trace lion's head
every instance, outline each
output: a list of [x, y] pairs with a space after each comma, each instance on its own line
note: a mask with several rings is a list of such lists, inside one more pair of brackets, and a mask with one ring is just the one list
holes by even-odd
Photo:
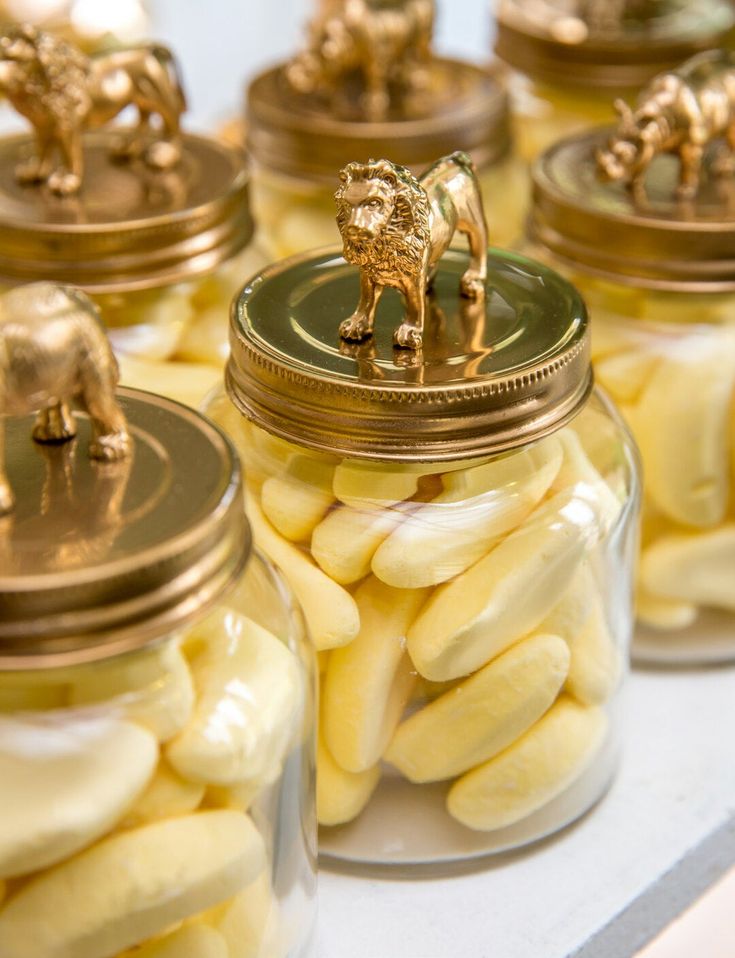
[[8, 97], [19, 112], [26, 116], [37, 116], [39, 110], [60, 123], [74, 122], [76, 116], [83, 116], [89, 108], [88, 77], [90, 66], [89, 59], [77, 48], [65, 41], [32, 26], [23, 25], [8, 28], [0, 37], [0, 91]]
[[409, 170], [385, 160], [370, 160], [367, 164], [351, 163], [340, 172], [341, 184], [335, 195], [337, 206], [337, 221], [343, 241], [343, 252], [347, 261], [360, 266], [373, 266], [392, 271], [412, 274], [420, 271], [426, 248], [430, 241], [430, 215], [428, 197], [418, 181]]

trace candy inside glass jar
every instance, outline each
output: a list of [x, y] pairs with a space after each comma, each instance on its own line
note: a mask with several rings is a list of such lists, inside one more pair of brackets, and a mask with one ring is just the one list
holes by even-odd
[[431, 50], [435, 0], [412, 0], [404, 4], [359, 3], [353, 5], [332, 5], [315, 14], [301, 49], [288, 61], [257, 76], [248, 86], [245, 124], [248, 150], [253, 162], [252, 200], [259, 240], [274, 259], [337, 242], [334, 226], [334, 172], [356, 156], [389, 157], [417, 171], [451, 149], [463, 149], [472, 155], [488, 198], [487, 217], [493, 245], [508, 245], [521, 234], [527, 194], [527, 173], [514, 159], [510, 141], [507, 97], [499, 72], [464, 62], [437, 57]]
[[334, 253], [274, 265], [244, 289], [233, 317], [233, 352], [226, 379], [234, 407], [223, 394], [210, 402], [209, 413], [225, 427], [242, 453], [249, 487], [248, 511], [256, 541], [280, 568], [298, 595], [320, 657], [321, 700], [317, 800], [322, 854], [358, 862], [404, 864], [474, 857], [529, 843], [569, 823], [601, 797], [612, 778], [618, 755], [618, 693], [624, 676], [630, 621], [630, 577], [636, 495], [635, 453], [611, 407], [590, 391], [586, 313], [573, 289], [551, 271], [509, 253], [488, 256], [485, 292], [472, 299], [457, 296], [468, 266], [467, 254], [449, 251], [439, 264], [426, 305], [421, 349], [394, 349], [390, 337], [406, 318], [404, 303], [392, 290], [383, 293], [372, 336], [354, 344], [339, 337], [359, 297], [357, 271]]
[[[735, 338], [733, 307], [731, 178], [720, 161], [717, 126], [711, 127], [712, 139], [700, 153], [702, 165], [681, 163], [679, 157], [654, 148], [645, 165], [636, 166], [635, 128], [664, 84], [689, 94], [694, 102], [723, 102], [711, 85], [733, 72], [733, 55], [712, 52], [653, 82], [617, 130], [589, 132], [560, 142], [542, 157], [534, 170], [534, 207], [530, 223], [530, 251], [562, 269], [582, 292], [592, 315], [592, 354], [597, 380], [614, 399], [639, 444], [644, 466], [644, 503], [637, 605], [639, 623], [633, 650], [641, 659], [699, 662], [729, 660], [735, 652], [732, 636], [735, 508], [733, 455], [735, 380]], [[630, 143], [629, 169], [621, 162]], [[686, 152], [686, 129], [678, 131]], [[703, 88], [696, 77], [708, 77]]]
[[[242, 151], [213, 139], [181, 131], [186, 99], [181, 73], [170, 51], [158, 44], [138, 43], [121, 52], [115, 49], [88, 54], [58, 36], [27, 25], [6, 28], [0, 37], [0, 90], [31, 126], [34, 134], [0, 139], [0, 284], [5, 288], [33, 280], [51, 280], [82, 287], [97, 301], [122, 366], [122, 381], [196, 405], [219, 379], [226, 355], [229, 302], [245, 277], [264, 265], [264, 256], [250, 242], [253, 229], [248, 206], [248, 176]], [[131, 111], [137, 125], [104, 125], [98, 121]], [[41, 95], [34, 78], [44, 62], [52, 67], [47, 76], [48, 95]]]
[[313, 710], [311, 663], [300, 618], [284, 582], [250, 544], [237, 462], [229, 442], [203, 418], [159, 397], [121, 389], [117, 402], [126, 417], [124, 455], [106, 460], [94, 458], [96, 435], [86, 414], [74, 416], [75, 437], [49, 444], [30, 438], [34, 420], [25, 415], [7, 421], [7, 479], [14, 498], [0, 524], [0, 930], [3, 958], [218, 956], [225, 958], [312, 958], [314, 945]]
[[497, 32], [494, 52], [511, 67], [508, 84], [512, 105], [513, 130], [519, 156], [530, 162], [560, 138], [609, 121], [610, 104], [615, 97], [629, 98], [657, 73], [697, 52], [726, 43], [735, 26], [735, 12], [727, 0], [590, 0], [574, 5], [555, 0], [496, 0]]

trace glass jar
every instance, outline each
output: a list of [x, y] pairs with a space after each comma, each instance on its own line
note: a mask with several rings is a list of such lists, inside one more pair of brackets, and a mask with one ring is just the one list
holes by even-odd
[[512, 254], [490, 253], [486, 296], [474, 301], [457, 296], [467, 254], [449, 250], [440, 263], [428, 301], [423, 348], [419, 353], [391, 348], [391, 333], [404, 316], [399, 296], [383, 294], [372, 339], [353, 345], [340, 340], [337, 327], [356, 305], [357, 272], [335, 253], [313, 254], [272, 266], [244, 289], [233, 312], [233, 350], [227, 370], [228, 395], [212, 399], [207, 410], [231, 434], [243, 456], [249, 488], [248, 509], [256, 541], [285, 574], [300, 600], [321, 659], [321, 705], [317, 803], [322, 854], [361, 863], [405, 864], [469, 858], [520, 846], [558, 830], [594, 804], [609, 786], [617, 760], [619, 692], [626, 670], [637, 493], [635, 449], [611, 406], [591, 389], [585, 307], [574, 289], [551, 270]]
[[87, 52], [94, 52], [137, 42], [150, 34], [149, 4], [143, 0], [118, 0], [113, 4], [101, 4], [95, 0], [14, 0], [0, 0], [0, 22], [6, 25], [12, 23], [31, 23], [46, 30], [51, 30], [68, 40], [77, 43]]
[[90, 958], [151, 958], [190, 956], [313, 958], [315, 906], [314, 719], [312, 663], [300, 616], [282, 579], [252, 546], [243, 508], [239, 464], [229, 441], [203, 417], [161, 397], [122, 388], [117, 395], [131, 439], [129, 454], [113, 462], [89, 460], [90, 419], [76, 416], [77, 439], [51, 445], [33, 442], [30, 416], [7, 420], [8, 478], [16, 503], [0, 523], [0, 940], [3, 958], [51, 958], [62, 954]]
[[529, 162], [562, 137], [609, 122], [611, 101], [616, 97], [631, 98], [641, 86], [662, 70], [673, 66], [698, 51], [722, 45], [731, 38], [735, 22], [735, 11], [729, 0], [588, 0], [572, 15], [569, 4], [558, 0], [496, 0], [497, 27], [495, 53], [512, 68], [508, 80], [515, 142], [519, 156]]
[[700, 663], [735, 659], [733, 577], [735, 570], [735, 284], [732, 252], [733, 218], [730, 181], [715, 174], [716, 152], [707, 154], [699, 196], [685, 200], [676, 195], [680, 171], [677, 157], [659, 154], [649, 168], [643, 196], [597, 177], [596, 150], [605, 148], [609, 133], [597, 130], [561, 141], [542, 156], [534, 169], [534, 203], [527, 249], [562, 270], [581, 291], [592, 315], [592, 354], [596, 378], [614, 399], [639, 444], [644, 466], [644, 504], [634, 653], [640, 660]]
[[[363, 27], [349, 23], [349, 12], [331, 12], [325, 21], [319, 16], [312, 22], [308, 47], [293, 59], [257, 76], [248, 86], [245, 125], [247, 145], [252, 162], [252, 203], [261, 243], [273, 260], [324, 245], [333, 245], [338, 239], [334, 222], [334, 171], [354, 160], [387, 157], [418, 172], [439, 156], [456, 148], [472, 155], [486, 195], [493, 198], [486, 211], [491, 245], [506, 246], [520, 237], [527, 199], [527, 171], [515, 161], [511, 148], [506, 90], [497, 71], [430, 55], [419, 69], [421, 79], [409, 90], [394, 82], [388, 86], [389, 102], [381, 116], [367, 110], [365, 89], [354, 69], [332, 70], [328, 48], [334, 35], [344, 40]], [[313, 89], [304, 93], [289, 80], [292, 71], [304, 61], [314, 65]], [[371, 17], [396, 17], [395, 9], [374, 9]], [[401, 53], [407, 60], [416, 54], [414, 46]]]
[[[228, 312], [231, 299], [246, 277], [264, 266], [267, 258], [251, 240], [253, 229], [248, 202], [249, 177], [242, 151], [209, 137], [183, 132], [177, 140], [180, 158], [171, 168], [157, 169], [145, 157], [162, 133], [142, 132], [139, 144], [150, 144], [132, 158], [121, 155], [138, 135], [134, 127], [113, 127], [83, 131], [81, 140], [84, 165], [80, 190], [70, 195], [57, 196], [47, 183], [21, 183], [16, 171], [36, 154], [33, 136], [15, 135], [0, 138], [0, 288], [36, 280], [51, 280], [81, 287], [94, 298], [111, 333], [125, 385], [149, 389], [195, 406], [219, 380], [228, 350]], [[28, 55], [42, 42], [51, 46], [61, 66], [72, 54], [68, 45], [47, 33], [24, 36]], [[98, 74], [106, 60], [116, 64], [115, 51], [90, 57]], [[163, 64], [174, 70], [164, 48], [156, 48]]]

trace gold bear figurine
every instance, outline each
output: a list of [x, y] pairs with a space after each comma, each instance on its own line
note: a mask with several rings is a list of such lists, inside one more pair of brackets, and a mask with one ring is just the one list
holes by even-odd
[[38, 412], [33, 434], [34, 440], [44, 443], [64, 442], [76, 436], [76, 424], [70, 408], [71, 400], [79, 399], [91, 418], [94, 433], [88, 452], [91, 458], [106, 461], [120, 460], [130, 453], [130, 439], [125, 418], [115, 397], [118, 367], [95, 306], [86, 294], [76, 289], [47, 282], [39, 282], [15, 288], [0, 295], [0, 516], [11, 511], [14, 500], [4, 469], [2, 417]]
[[487, 270], [487, 230], [479, 184], [470, 157], [461, 151], [437, 161], [418, 179], [407, 169], [385, 160], [349, 164], [340, 174], [341, 184], [335, 195], [337, 206], [337, 221], [343, 241], [343, 255], [347, 261], [360, 267], [360, 300], [353, 315], [340, 324], [340, 336], [347, 341], [360, 341], [372, 335], [375, 313], [384, 286], [396, 287], [402, 294], [406, 304], [405, 321], [395, 330], [393, 340], [396, 348], [421, 349], [426, 309], [425, 297], [440, 258], [448, 248], [456, 231], [466, 234], [470, 249], [470, 263], [461, 280], [460, 293], [473, 300], [484, 296]]
[[[138, 109], [139, 125], [118, 152], [124, 158], [142, 156], [146, 163], [157, 169], [170, 169], [180, 159], [180, 117], [187, 106], [176, 62], [164, 46], [150, 44], [88, 56], [68, 42], [28, 24], [8, 29], [0, 38], [0, 92], [33, 125], [37, 155], [16, 170], [18, 181], [25, 183], [46, 183], [52, 193], [62, 196], [76, 193], [81, 187], [84, 166], [82, 132], [103, 126], [131, 105]], [[153, 133], [149, 120], [154, 114], [160, 117], [163, 130]]]
[[658, 74], [640, 94], [635, 111], [623, 100], [614, 101], [620, 120], [605, 149], [598, 150], [596, 157], [599, 174], [604, 179], [624, 182], [636, 198], [643, 199], [645, 195], [644, 180], [650, 164], [657, 155], [668, 153], [678, 154], [681, 166], [677, 194], [681, 197], [694, 197], [699, 189], [702, 166], [706, 148], [717, 139], [724, 138], [729, 152], [735, 156], [735, 53], [727, 50], [714, 50], [695, 55], [675, 70]]
[[347, 74], [356, 71], [361, 74], [365, 87], [361, 102], [368, 120], [379, 120], [385, 117], [390, 104], [389, 85], [394, 82], [402, 91], [424, 86], [431, 57], [431, 46], [436, 9], [435, 0], [402, 0], [388, 4], [382, 0], [326, 0], [310, 25], [308, 44], [286, 67], [285, 75], [292, 87], [302, 93], [324, 93], [335, 95], [340, 89]]

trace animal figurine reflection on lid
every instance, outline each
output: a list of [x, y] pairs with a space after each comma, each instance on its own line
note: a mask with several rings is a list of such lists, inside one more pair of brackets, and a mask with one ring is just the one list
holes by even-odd
[[711, 50], [694, 56], [673, 71], [661, 73], [640, 93], [635, 110], [621, 99], [614, 101], [620, 120], [605, 149], [598, 150], [596, 156], [598, 171], [603, 179], [625, 183], [635, 198], [641, 200], [645, 198], [644, 180], [649, 167], [658, 154], [677, 153], [681, 165], [677, 195], [683, 198], [694, 197], [699, 189], [705, 150], [715, 141], [724, 138], [729, 155], [727, 164], [718, 164], [721, 169], [731, 169], [735, 154], [735, 51]]
[[322, 93], [335, 96], [350, 73], [360, 73], [364, 86], [362, 104], [368, 120], [381, 120], [386, 116], [391, 100], [389, 89], [392, 83], [404, 91], [419, 87], [426, 82], [427, 70], [432, 56], [431, 47], [437, 0], [322, 0], [321, 8], [309, 25], [307, 45], [286, 67], [285, 75], [292, 88], [301, 93]]
[[441, 257], [448, 248], [457, 230], [467, 236], [470, 249], [470, 263], [461, 280], [460, 293], [471, 299], [484, 298], [487, 269], [487, 230], [480, 188], [471, 159], [466, 153], [456, 152], [437, 161], [417, 179], [408, 169], [384, 160], [369, 160], [367, 164], [351, 163], [340, 172], [341, 183], [336, 193], [337, 221], [343, 241], [343, 255], [347, 261], [359, 267], [360, 299], [354, 314], [340, 324], [340, 338], [349, 341], [361, 341], [372, 335], [377, 304], [385, 286], [396, 287], [404, 297], [406, 308], [405, 321], [394, 331], [393, 342], [396, 347], [417, 350], [422, 346], [427, 293]]
[[[154, 43], [88, 56], [72, 44], [34, 26], [23, 25], [9, 28], [0, 36], [0, 93], [33, 125], [37, 154], [16, 169], [16, 178], [23, 183], [45, 183], [53, 194], [64, 196], [76, 193], [81, 187], [84, 168], [82, 132], [104, 126], [129, 106], [137, 107], [139, 115], [138, 125], [132, 134], [121, 142], [118, 152], [121, 159], [140, 157], [154, 169], [170, 169], [181, 159], [180, 118], [187, 106], [176, 61], [166, 47]], [[161, 118], [162, 130], [154, 131], [149, 123], [153, 114]]]
[[93, 438], [89, 448], [90, 458], [108, 462], [122, 459], [130, 453], [131, 445], [125, 418], [115, 397], [115, 390], [118, 380], [118, 366], [102, 325], [97, 308], [85, 293], [77, 289], [46, 282], [40, 282], [14, 288], [0, 295], [0, 516], [13, 510], [14, 498], [5, 474], [3, 455], [3, 417], [38, 413], [32, 435], [38, 443], [63, 443], [76, 435], [76, 425], [70, 406], [72, 400], [79, 399], [92, 420]]

